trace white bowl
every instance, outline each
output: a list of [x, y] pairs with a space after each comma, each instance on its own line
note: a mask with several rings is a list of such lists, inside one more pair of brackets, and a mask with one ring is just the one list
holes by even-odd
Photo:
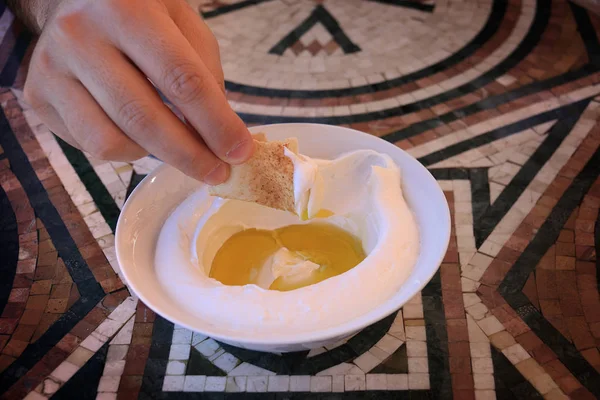
[[185, 312], [165, 291], [158, 280], [154, 267], [154, 256], [155, 246], [160, 230], [170, 213], [202, 184], [184, 175], [168, 165], [161, 165], [146, 177], [132, 193], [122, 210], [116, 229], [116, 251], [123, 277], [129, 288], [149, 307], [167, 320], [225, 343], [244, 348], [261, 351], [282, 352], [306, 350], [337, 342], [386, 317], [399, 309], [425, 286], [436, 272], [446, 252], [450, 234], [450, 217], [448, 205], [444, 195], [436, 181], [426, 168], [411, 156], [392, 144], [369, 134], [342, 127], [314, 124], [279, 124], [251, 128], [252, 133], [265, 132], [269, 140], [281, 140], [288, 137], [298, 137], [301, 153], [315, 158], [332, 159], [344, 153], [361, 149], [369, 149], [388, 154], [402, 170], [402, 187], [406, 201], [415, 215], [420, 234], [420, 255], [407, 280], [393, 296], [373, 310], [344, 324], [331, 328], [299, 333], [291, 332], [268, 338], [256, 337], [241, 330], [234, 335], [221, 333], [217, 327]]

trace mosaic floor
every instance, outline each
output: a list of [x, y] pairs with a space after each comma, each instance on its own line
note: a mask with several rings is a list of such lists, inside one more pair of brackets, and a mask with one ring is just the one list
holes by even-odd
[[159, 162], [149, 157], [130, 164], [95, 160], [54, 137], [20, 98], [34, 40], [1, 4], [0, 29], [0, 399], [185, 399], [189, 398], [234, 399], [585, 399], [600, 398], [600, 262], [597, 256], [600, 245], [600, 18], [565, 0], [211, 0], [189, 0], [204, 16], [220, 41], [230, 103], [248, 124], [288, 122], [317, 122], [342, 125], [368, 132], [400, 146], [426, 165], [441, 184], [451, 206], [453, 226], [450, 247], [437, 276], [401, 310], [347, 340], [330, 347], [292, 354], [265, 354], [234, 348], [168, 323], [130, 295], [118, 276], [113, 234], [121, 206], [130, 191]]

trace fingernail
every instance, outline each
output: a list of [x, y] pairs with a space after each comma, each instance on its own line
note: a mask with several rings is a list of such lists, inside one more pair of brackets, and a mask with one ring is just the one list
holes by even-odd
[[204, 182], [210, 185], [217, 185], [223, 183], [228, 177], [228, 169], [226, 164], [220, 162], [203, 178]]
[[254, 150], [254, 141], [251, 139], [247, 139], [238, 143], [234, 146], [226, 153], [226, 157], [229, 162], [234, 163], [240, 163], [246, 161], [252, 154]]

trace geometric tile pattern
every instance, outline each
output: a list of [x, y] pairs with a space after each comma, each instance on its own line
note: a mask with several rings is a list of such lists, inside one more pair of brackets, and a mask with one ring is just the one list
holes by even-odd
[[131, 295], [120, 278], [114, 247], [114, 231], [120, 208], [136, 184], [160, 162], [151, 156], [129, 164], [95, 159], [54, 137], [22, 100], [22, 88], [33, 46], [32, 37], [6, 9], [0, 17], [0, 391], [5, 399], [80, 398], [176, 398], [195, 396], [227, 398], [330, 398], [583, 399], [600, 397], [600, 306], [599, 286], [600, 212], [600, 18], [565, 0], [468, 0], [462, 1], [340, 0], [188, 0], [210, 25], [220, 44], [229, 103], [249, 125], [278, 122], [317, 122], [343, 125], [373, 134], [401, 147], [425, 165], [437, 179], [450, 205], [452, 222], [450, 246], [438, 273], [420, 294], [395, 314], [330, 347], [289, 354], [266, 354], [231, 347], [167, 322]]

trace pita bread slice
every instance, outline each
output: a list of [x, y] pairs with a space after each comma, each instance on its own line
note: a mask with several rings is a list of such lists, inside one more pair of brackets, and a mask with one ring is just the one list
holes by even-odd
[[288, 211], [295, 213], [295, 205], [293, 179], [294, 171], [294, 166], [291, 159], [284, 154], [284, 148], [297, 152], [297, 140], [275, 141], [268, 142], [255, 137], [256, 151], [252, 158], [243, 164], [231, 166], [230, 178], [223, 184], [209, 187], [209, 194], [214, 196], [257, 203], [272, 208]]

